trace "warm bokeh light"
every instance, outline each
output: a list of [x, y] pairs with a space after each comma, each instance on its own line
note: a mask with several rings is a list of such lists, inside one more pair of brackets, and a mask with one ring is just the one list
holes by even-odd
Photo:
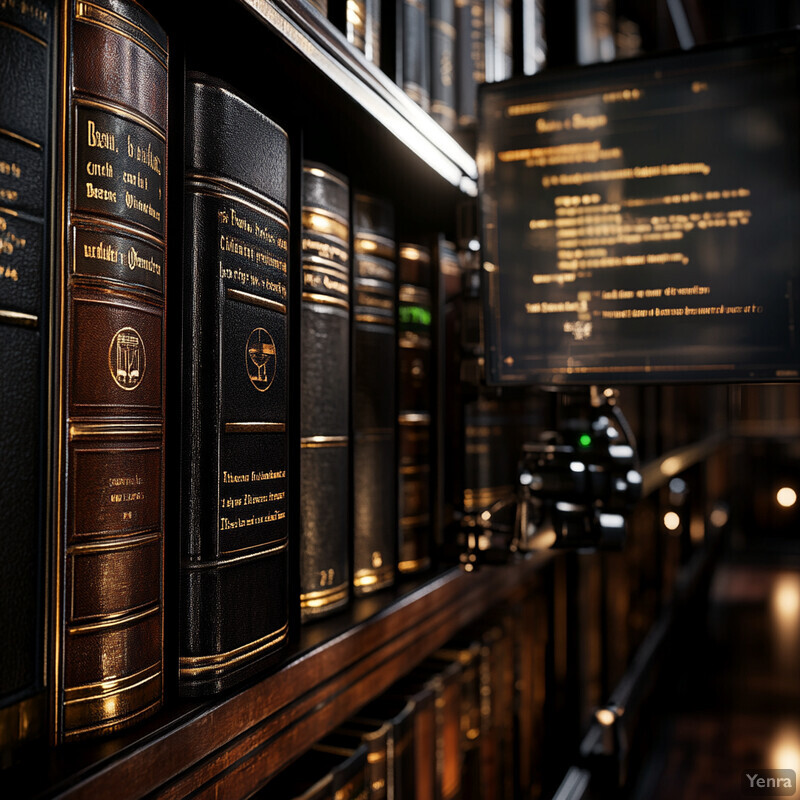
[[786, 725], [780, 729], [771, 743], [769, 750], [770, 769], [785, 769], [794, 770], [796, 774], [800, 771], [800, 729], [795, 725]]
[[609, 708], [604, 708], [598, 710], [595, 714], [597, 721], [601, 724], [607, 727], [613, 725], [616, 719], [616, 715]]
[[726, 506], [719, 504], [712, 509], [709, 519], [710, 523], [716, 528], [721, 528], [725, 526], [729, 519], [729, 513]]
[[791, 508], [797, 503], [797, 494], [795, 490], [790, 487], [781, 487], [776, 494], [776, 499], [779, 505], [785, 508]]
[[677, 531], [681, 525], [681, 520], [679, 515], [675, 511], [671, 511], [664, 514], [663, 523], [667, 531]]

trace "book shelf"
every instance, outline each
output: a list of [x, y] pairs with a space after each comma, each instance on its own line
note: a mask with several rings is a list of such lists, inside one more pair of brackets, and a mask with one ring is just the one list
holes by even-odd
[[[419, 577], [402, 578], [393, 588], [354, 601], [344, 612], [300, 629], [274, 671], [261, 674], [211, 700], [179, 699], [174, 677], [177, 590], [166, 581], [166, 702], [156, 715], [112, 737], [51, 747], [33, 742], [15, 765], [0, 773], [0, 789], [7, 785], [24, 796], [74, 798], [246, 798], [357, 709], [373, 699], [462, 630], [504, 602], [522, 600], [542, 579], [554, 557], [547, 553], [513, 565], [486, 567], [470, 575], [445, 564]], [[349, 177], [352, 187], [385, 196], [396, 206], [398, 230], [409, 235], [457, 237], [461, 207], [473, 208], [478, 191], [478, 168], [472, 155], [402, 91], [389, 77], [363, 57], [327, 19], [305, 0], [228, 0], [215, 4], [213, 16], [191, 15], [164, 0], [143, 1], [170, 36], [170, 239], [168, 260], [173, 275], [181, 269], [182, 169], [181, 118], [185, 64], [233, 84], [287, 131], [292, 152], [290, 184], [296, 184], [304, 157], [325, 162]], [[174, 477], [175, 455], [168, 385], [167, 390], [167, 576], [177, 573], [177, 513], [169, 498], [178, 494]], [[168, 341], [179, 336], [181, 295], [168, 288]], [[714, 448], [698, 446], [673, 464], [676, 473], [704, 460]], [[666, 474], [657, 461], [646, 475], [648, 493], [661, 487]], [[298, 230], [291, 232], [290, 265], [301, 264]], [[290, 215], [296, 228], [300, 198], [296, 188], [291, 189]], [[298, 405], [289, 402], [288, 430], [298, 431]], [[300, 296], [301, 275], [289, 275], [290, 293]], [[300, 460], [296, 445], [289, 445], [289, 472]], [[297, 520], [298, 497], [289, 498], [289, 518]], [[296, 335], [297, 315], [290, 322], [290, 336]], [[290, 523], [290, 533], [296, 549], [297, 530]], [[176, 366], [167, 355], [167, 373]]]

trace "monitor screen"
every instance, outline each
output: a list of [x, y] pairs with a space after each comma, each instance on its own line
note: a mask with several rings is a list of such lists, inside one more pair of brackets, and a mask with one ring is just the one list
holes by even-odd
[[797, 334], [800, 305], [799, 35], [791, 33], [745, 42], [596, 66], [546, 72], [530, 77], [482, 87], [478, 155], [481, 189], [484, 307], [487, 371], [491, 383], [560, 384], [797, 380], [800, 374]]

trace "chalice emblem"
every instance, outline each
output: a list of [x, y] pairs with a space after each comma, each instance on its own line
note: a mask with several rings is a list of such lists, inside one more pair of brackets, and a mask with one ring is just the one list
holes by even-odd
[[250, 381], [257, 390], [263, 392], [269, 389], [274, 379], [276, 371], [276, 350], [274, 342], [268, 331], [263, 328], [256, 328], [251, 333], [246, 344], [246, 368]]

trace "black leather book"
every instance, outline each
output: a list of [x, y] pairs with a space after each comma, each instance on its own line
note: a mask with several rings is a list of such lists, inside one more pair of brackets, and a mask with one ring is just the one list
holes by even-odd
[[456, 56], [455, 0], [430, 0], [430, 45], [431, 49], [430, 64], [431, 71], [430, 86], [430, 114], [447, 132], [455, 129], [457, 120], [456, 107], [456, 76], [455, 72]]
[[46, 231], [48, 188], [49, 123], [51, 115], [51, 70], [55, 3], [46, 1], [27, 4], [0, 4], [0, 73], [3, 77], [0, 93], [0, 372], [0, 451], [7, 466], [0, 487], [0, 622], [0, 752], [19, 740], [41, 734], [45, 719], [44, 676], [45, 616], [43, 513], [45, 450], [45, 371], [47, 338], [48, 242]]
[[429, 18], [429, 0], [403, 0], [402, 37], [402, 87], [408, 96], [428, 112], [430, 105], [430, 38], [428, 16]]
[[301, 618], [307, 620], [333, 611], [348, 603], [350, 586], [349, 541], [349, 516], [350, 314], [350, 274], [349, 187], [344, 177], [322, 165], [307, 162], [303, 168], [302, 204], [302, 240], [303, 286], [301, 313], [300, 367], [301, 371], [300, 420], [300, 596]]
[[357, 194], [353, 201], [354, 292], [353, 312], [352, 417], [353, 447], [353, 580], [355, 594], [365, 594], [392, 584], [395, 575], [397, 510], [396, 493], [396, 402], [395, 398], [396, 328], [396, 251], [393, 210], [387, 203], [369, 195]]
[[181, 539], [181, 611], [179, 687], [183, 694], [191, 695], [222, 690], [267, 664], [288, 639], [287, 437], [286, 432], [287, 346], [288, 144], [286, 133], [229, 88], [202, 76], [190, 76], [186, 93], [185, 154], [186, 182], [186, 233], [183, 343], [183, 472]]
[[398, 568], [401, 573], [417, 572], [428, 568], [431, 562], [432, 514], [432, 483], [431, 462], [434, 449], [432, 445], [432, 304], [430, 286], [431, 256], [429, 249], [413, 244], [401, 244], [399, 252], [398, 327], [398, 445], [399, 456], [398, 519], [399, 540]]

